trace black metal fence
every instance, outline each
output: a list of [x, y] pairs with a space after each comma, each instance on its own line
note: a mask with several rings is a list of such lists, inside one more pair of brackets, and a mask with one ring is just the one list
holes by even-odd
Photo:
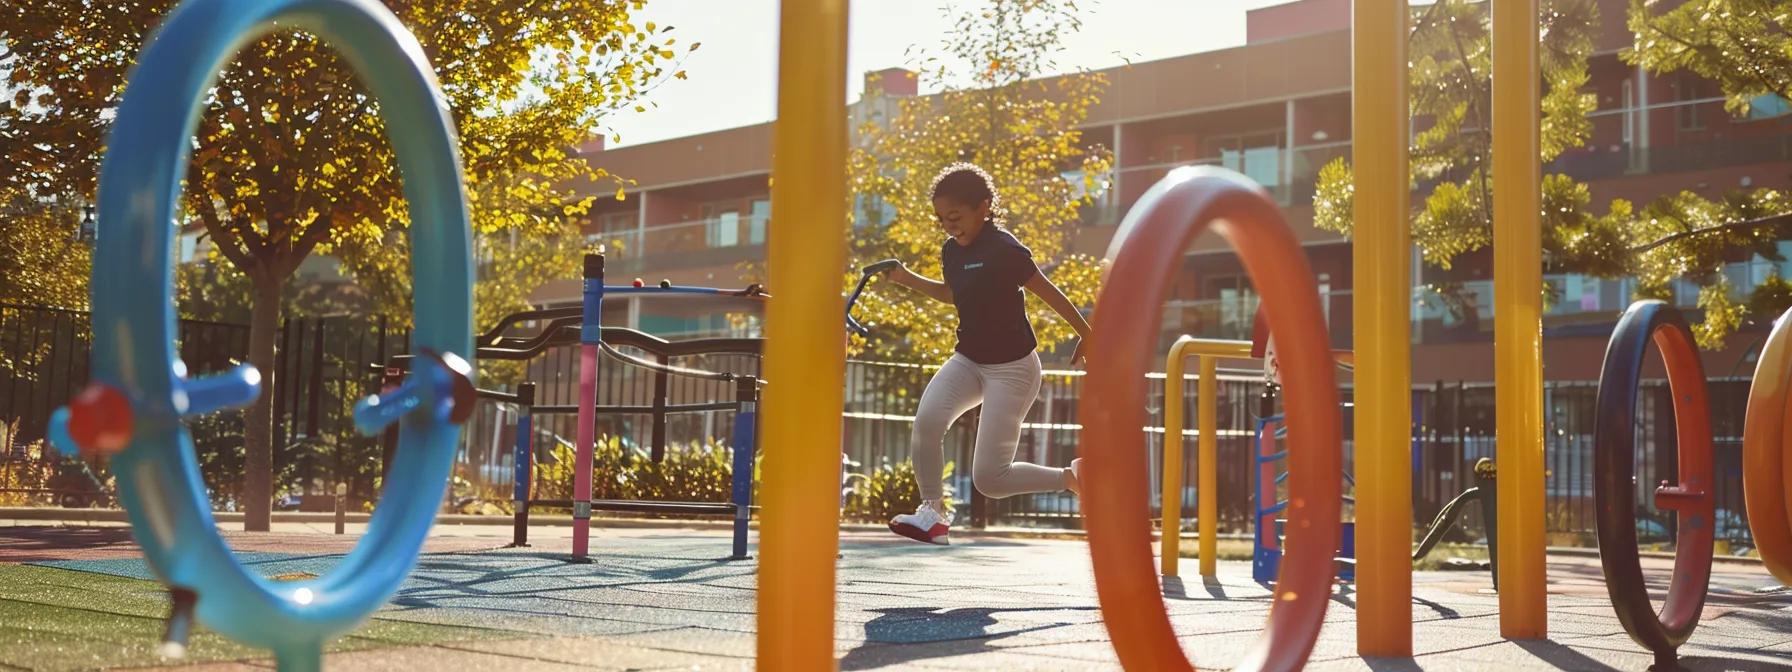
[[[408, 333], [378, 320], [342, 316], [290, 319], [278, 329], [275, 370], [267, 377], [276, 410], [273, 431], [277, 488], [282, 492], [281, 508], [300, 508], [307, 494], [325, 495], [339, 482], [349, 482], [352, 493], [365, 500], [376, 497], [378, 441], [354, 433], [350, 414], [354, 401], [371, 390], [374, 381], [363, 365], [407, 349]], [[9, 426], [7, 452], [0, 460], [21, 461], [30, 449], [34, 461], [59, 461], [63, 457], [35, 445], [45, 437], [50, 414], [86, 385], [90, 377], [91, 323], [87, 312], [0, 303], [0, 422]], [[240, 475], [243, 455], [243, 412], [233, 410], [189, 422], [200, 466], [216, 506], [234, 509], [240, 496]], [[182, 319], [178, 325], [177, 352], [193, 376], [229, 369], [247, 358], [249, 326]]]
[[[369, 365], [406, 351], [406, 333], [375, 320], [334, 317], [291, 320], [282, 326], [272, 389], [276, 405], [277, 479], [290, 507], [304, 504], [298, 495], [324, 493], [344, 481], [357, 499], [374, 499], [380, 457], [378, 440], [354, 433], [350, 413], [355, 400], [377, 388], [377, 376]], [[17, 425], [3, 445], [15, 452], [42, 437], [48, 415], [86, 382], [90, 335], [86, 313], [0, 304], [0, 422]], [[1427, 521], [1451, 498], [1470, 485], [1476, 459], [1495, 456], [1493, 389], [1489, 383], [1438, 383], [1413, 390], [1414, 518]], [[1547, 526], [1557, 544], [1590, 543], [1594, 524], [1592, 439], [1595, 387], [1591, 382], [1552, 381], [1544, 389]], [[848, 363], [842, 424], [848, 470], [862, 473], [908, 461], [913, 412], [936, 367], [856, 361]], [[1248, 532], [1251, 524], [1251, 447], [1262, 380], [1256, 371], [1222, 371], [1218, 402], [1219, 528], [1224, 532]], [[1048, 492], [990, 501], [975, 493], [969, 467], [978, 420], [974, 409], [945, 438], [948, 486], [962, 517], [981, 524], [1076, 527], [1081, 521], [1074, 496]], [[1646, 382], [1639, 401], [1637, 450], [1640, 535], [1646, 543], [1670, 540], [1674, 517], [1654, 508], [1651, 491], [1662, 480], [1674, 480], [1676, 449], [1670, 397], [1663, 381]], [[1748, 380], [1726, 377], [1710, 381], [1717, 460], [1717, 537], [1741, 544], [1749, 542], [1741, 490], [1740, 437]], [[1039, 397], [1023, 426], [1016, 459], [1057, 466], [1068, 465], [1076, 450], [1081, 372], [1047, 371]], [[508, 493], [513, 475], [513, 409], [485, 403], [467, 428], [456, 474], [481, 494]], [[658, 429], [649, 416], [600, 416], [598, 432], [641, 454], [658, 441], [675, 449], [725, 442], [733, 422], [729, 411], [673, 415]], [[201, 461], [220, 507], [235, 503], [235, 483], [211, 476], [241, 472], [241, 413], [225, 413], [193, 426]], [[194, 374], [223, 369], [243, 359], [249, 329], [242, 325], [182, 321], [178, 349]], [[510, 376], [536, 383], [538, 405], [569, 405], [577, 402], [578, 348], [554, 348]], [[612, 364], [600, 368], [599, 404], [653, 404], [654, 372]], [[1164, 376], [1149, 376], [1147, 448], [1153, 515], [1159, 518]], [[1192, 527], [1195, 514], [1195, 379], [1184, 379], [1186, 428], [1183, 509], [1172, 518]], [[697, 403], [732, 399], [729, 383], [676, 378], [667, 382], [667, 404]], [[536, 417], [538, 459], [552, 460], [554, 446], [571, 447], [576, 435], [573, 416]], [[674, 357], [673, 365], [759, 375], [759, 358], [741, 355]], [[1347, 469], [1354, 454], [1349, 388], [1344, 389]], [[1470, 536], [1478, 534], [1478, 513], [1465, 520]], [[764, 455], [776, 455], [778, 446], [761, 446]]]

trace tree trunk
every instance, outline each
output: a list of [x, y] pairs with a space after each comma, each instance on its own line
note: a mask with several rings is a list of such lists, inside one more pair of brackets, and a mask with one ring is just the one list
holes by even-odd
[[273, 465], [273, 418], [275, 349], [281, 310], [281, 279], [258, 274], [251, 274], [254, 290], [250, 330], [249, 361], [261, 374], [261, 393], [248, 409], [245, 419], [245, 448], [243, 502], [245, 531], [270, 531], [271, 520]]

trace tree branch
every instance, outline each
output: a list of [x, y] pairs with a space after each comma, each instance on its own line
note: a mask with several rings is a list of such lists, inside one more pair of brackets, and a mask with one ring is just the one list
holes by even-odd
[[1692, 229], [1669, 235], [1648, 243], [1630, 248], [1629, 252], [1636, 254], [1647, 252], [1678, 241], [1710, 234], [1738, 232], [1771, 227], [1792, 226], [1792, 212], [1760, 218], [1740, 221], [1702, 228]]
[[257, 258], [242, 246], [243, 241], [238, 230], [221, 219], [215, 206], [209, 199], [198, 201], [194, 209], [210, 233], [219, 252], [246, 274], [254, 272]]

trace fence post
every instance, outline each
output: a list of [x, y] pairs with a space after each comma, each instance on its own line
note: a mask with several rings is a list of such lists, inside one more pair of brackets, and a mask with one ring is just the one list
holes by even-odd
[[[652, 461], [657, 464], [663, 461], [665, 454], [667, 426], [667, 406], [669, 379], [667, 372], [663, 371], [655, 371], [653, 395], [651, 402], [652, 414], [650, 457]], [[668, 364], [667, 358], [656, 358], [655, 362], [662, 364]]]
[[346, 513], [346, 503], [348, 488], [347, 482], [338, 482], [335, 488], [334, 505], [334, 534], [341, 535], [345, 533]]
[[533, 443], [533, 428], [532, 418], [536, 387], [535, 382], [523, 382], [518, 385], [517, 396], [519, 408], [514, 440], [514, 500], [515, 504], [513, 538], [510, 547], [528, 547], [527, 537], [532, 477]]

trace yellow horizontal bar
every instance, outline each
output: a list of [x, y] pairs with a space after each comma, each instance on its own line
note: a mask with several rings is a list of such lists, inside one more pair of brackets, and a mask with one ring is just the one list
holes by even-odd
[[1252, 342], [1242, 340], [1193, 338], [1188, 336], [1181, 336], [1172, 347], [1171, 358], [1183, 358], [1199, 355], [1248, 359], [1252, 358]]

